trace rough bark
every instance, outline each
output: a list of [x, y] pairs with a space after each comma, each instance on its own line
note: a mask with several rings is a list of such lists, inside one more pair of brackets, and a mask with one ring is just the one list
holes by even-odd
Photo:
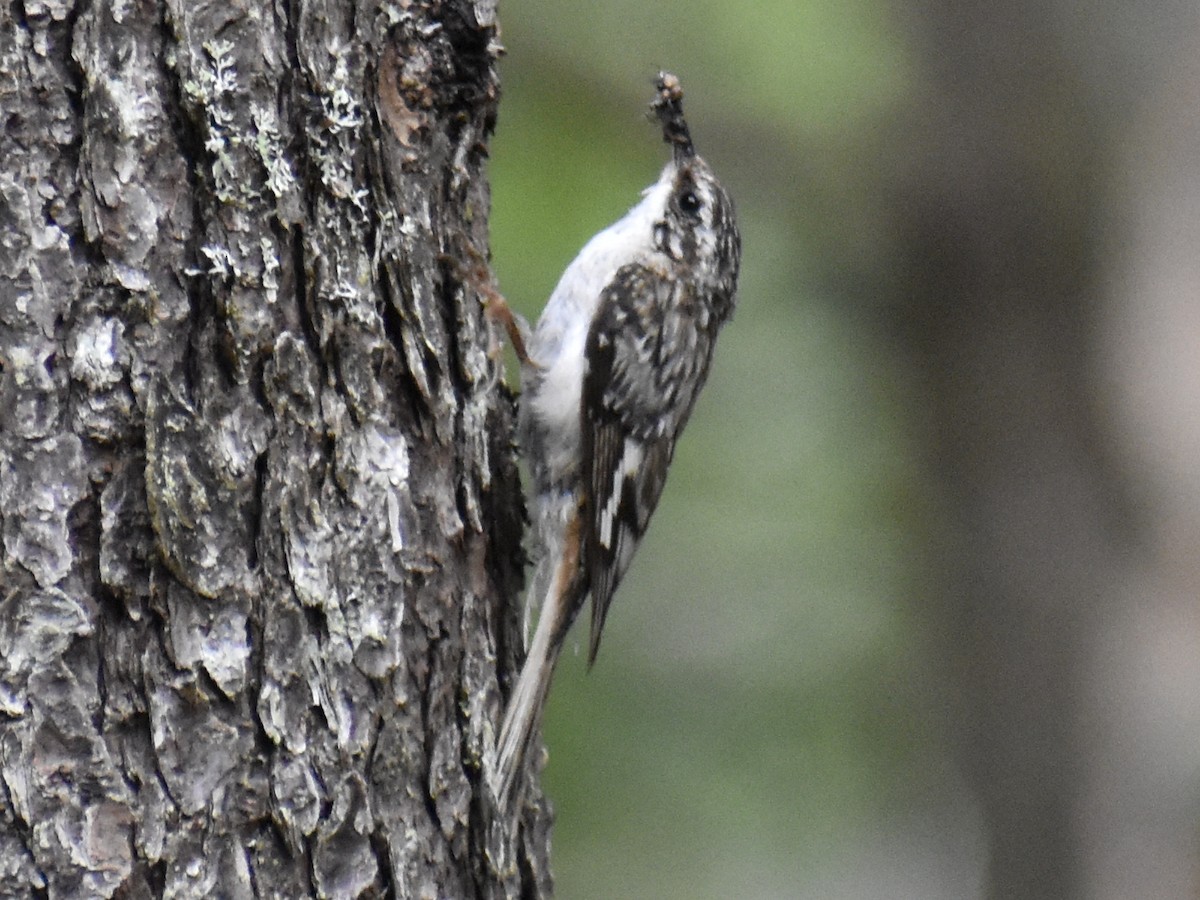
[[0, 8], [0, 574], [0, 896], [396, 897], [541, 896], [549, 893], [547, 811], [532, 805], [519, 846], [494, 816], [481, 775], [513, 661], [522, 512], [511, 438], [512, 399], [500, 382], [494, 339], [474, 291], [444, 259], [486, 254], [488, 193], [483, 167], [497, 103], [495, 2], [299, 0], [237, 4], [183, 0], [30, 0]]

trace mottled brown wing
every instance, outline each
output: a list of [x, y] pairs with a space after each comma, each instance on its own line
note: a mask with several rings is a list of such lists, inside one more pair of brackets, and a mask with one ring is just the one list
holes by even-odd
[[686, 293], [688, 288], [643, 265], [630, 265], [619, 271], [605, 292], [587, 341], [588, 368], [584, 377], [582, 413], [582, 476], [584, 491], [584, 567], [593, 600], [588, 664], [594, 662], [608, 609], [661, 496], [678, 436], [687, 420], [708, 367], [716, 327]]

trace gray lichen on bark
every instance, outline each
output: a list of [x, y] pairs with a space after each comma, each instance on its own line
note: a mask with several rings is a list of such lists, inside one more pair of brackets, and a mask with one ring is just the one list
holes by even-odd
[[445, 260], [486, 252], [488, 196], [484, 165], [498, 100], [495, 3], [284, 1], [244, 4], [102, 0], [86, 4], [30, 1], [0, 7], [0, 535], [0, 895], [534, 897], [549, 894], [547, 810], [535, 801], [519, 844], [491, 809], [481, 771], [502, 701], [499, 676], [513, 668], [522, 512], [511, 437], [512, 399], [500, 379], [493, 335], [473, 290]]

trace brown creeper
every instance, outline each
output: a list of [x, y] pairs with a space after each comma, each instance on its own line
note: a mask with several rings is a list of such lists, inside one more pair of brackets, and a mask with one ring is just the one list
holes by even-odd
[[741, 248], [732, 202], [707, 164], [696, 154], [682, 110], [682, 91], [677, 77], [660, 72], [653, 107], [674, 154], [657, 181], [622, 219], [593, 237], [564, 272], [532, 334], [522, 372], [521, 437], [533, 480], [538, 561], [530, 588], [530, 601], [541, 601], [541, 613], [528, 654], [504, 716], [491, 783], [499, 801], [506, 809], [542, 709], [566, 634], [590, 594], [592, 601], [589, 665], [594, 662], [608, 609], [661, 495], [675, 447], [707, 375], [718, 331], [733, 312]]

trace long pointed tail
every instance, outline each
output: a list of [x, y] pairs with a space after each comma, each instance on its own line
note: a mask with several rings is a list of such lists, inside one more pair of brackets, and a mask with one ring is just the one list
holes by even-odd
[[511, 810], [512, 797], [524, 767], [527, 751], [538, 726], [565, 635], [578, 611], [581, 598], [576, 597], [580, 585], [579, 560], [579, 524], [576, 518], [568, 524], [559, 560], [542, 607], [534, 637], [515, 688], [509, 699], [497, 744], [495, 762], [491, 777], [492, 789], [502, 809]]
[[523, 768], [527, 751], [539, 724], [562, 642], [551, 641], [552, 618], [558, 618], [550, 608], [544, 608], [532, 643], [514, 691], [509, 700], [497, 745], [496, 761], [493, 776], [493, 790], [502, 809], [509, 810], [513, 792]]

